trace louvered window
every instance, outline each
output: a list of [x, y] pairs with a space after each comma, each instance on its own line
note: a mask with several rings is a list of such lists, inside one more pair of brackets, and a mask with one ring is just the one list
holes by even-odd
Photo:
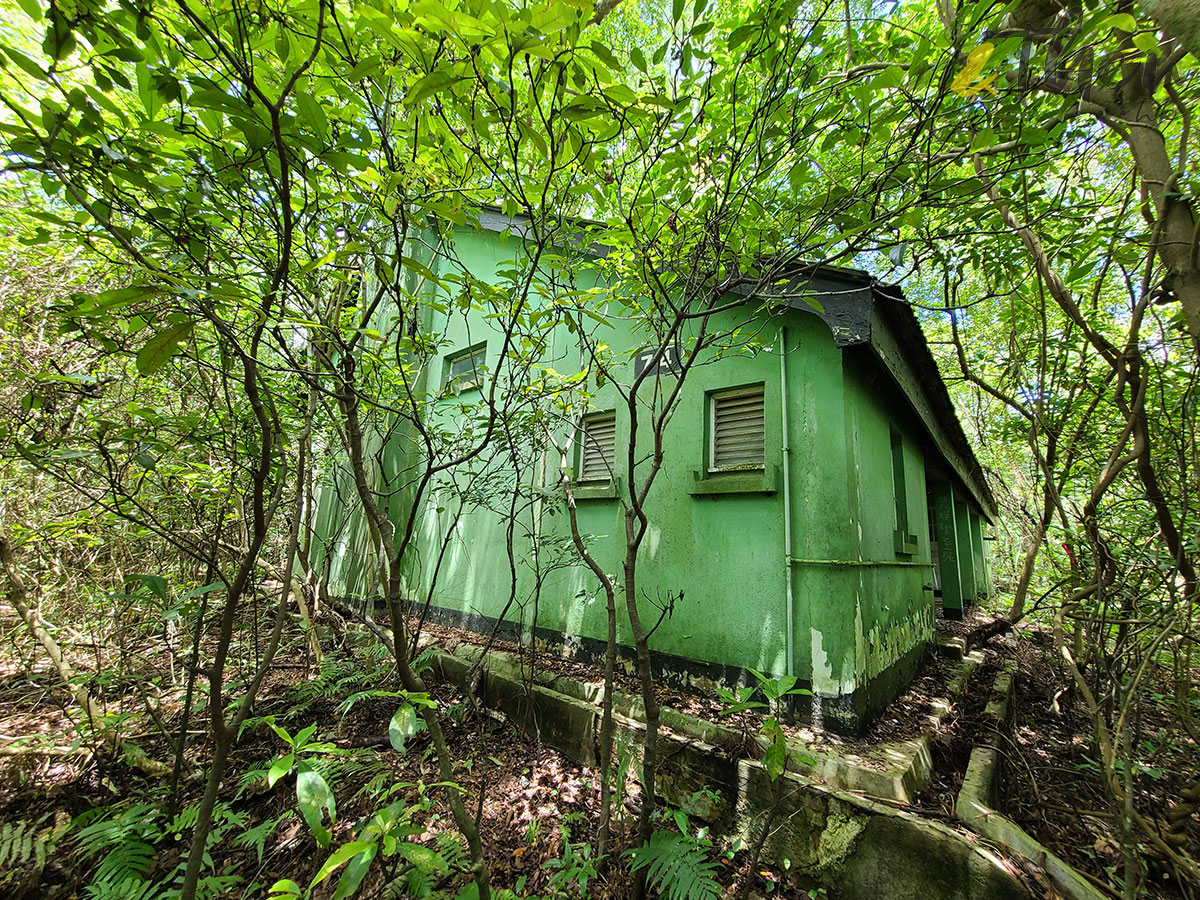
[[763, 387], [758, 387], [713, 395], [711, 399], [711, 426], [710, 471], [765, 469], [765, 424]]
[[615, 412], [604, 412], [583, 417], [581, 431], [580, 470], [579, 481], [611, 480], [615, 451]]

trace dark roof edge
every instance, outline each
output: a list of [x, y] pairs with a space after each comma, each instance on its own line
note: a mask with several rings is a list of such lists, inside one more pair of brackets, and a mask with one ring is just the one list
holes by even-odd
[[[813, 309], [801, 297], [793, 298], [789, 306], [818, 314], [831, 327], [839, 347], [869, 345], [877, 361], [906, 396], [928, 434], [977, 507], [990, 522], [996, 518], [996, 504], [981, 467], [966, 436], [917, 318], [897, 285], [884, 285], [864, 270], [813, 263], [795, 263], [787, 267], [789, 277], [813, 281], [840, 282], [853, 287], [846, 295], [845, 310]], [[477, 205], [479, 226], [497, 233], [507, 230], [523, 238], [527, 237], [531, 219], [524, 214], [510, 215], [490, 203]], [[583, 229], [606, 227], [604, 222], [580, 217], [563, 217], [563, 221]], [[595, 241], [579, 248], [598, 257], [606, 256], [612, 249]], [[871, 322], [855, 323], [852, 318], [866, 312]], [[870, 310], [861, 310], [863, 293], [870, 296]], [[887, 328], [883, 334], [875, 326], [876, 315]]]
[[997, 517], [996, 503], [981, 466], [961, 425], [955, 408], [917, 318], [899, 286], [873, 282], [872, 289], [874, 311], [870, 345], [875, 356], [908, 398], [930, 437], [981, 513], [991, 522]]

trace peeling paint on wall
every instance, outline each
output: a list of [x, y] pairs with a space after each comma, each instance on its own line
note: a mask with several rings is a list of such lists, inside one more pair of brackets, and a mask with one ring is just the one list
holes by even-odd
[[854, 680], [844, 681], [835, 674], [833, 665], [823, 647], [823, 633], [812, 627], [811, 635], [812, 683], [814, 692], [827, 697], [833, 697], [845, 693], [849, 693], [855, 690], [856, 685]]
[[865, 644], [865, 652], [860, 652], [859, 659], [865, 661], [866, 668], [865, 675], [867, 679], [874, 678], [907, 655], [915, 647], [930, 642], [933, 634], [933, 611], [927, 607], [919, 607], [910, 616], [884, 624], [873, 626], [864, 636], [860, 617], [856, 623], [859, 644]]

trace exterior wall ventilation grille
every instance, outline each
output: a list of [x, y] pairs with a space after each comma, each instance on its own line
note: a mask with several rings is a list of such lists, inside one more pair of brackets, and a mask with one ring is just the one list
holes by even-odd
[[615, 412], [606, 412], [587, 416], [583, 419], [582, 426], [579, 481], [611, 480], [615, 453]]
[[763, 387], [713, 395], [711, 399], [711, 471], [733, 470], [763, 469], [765, 464], [765, 416]]

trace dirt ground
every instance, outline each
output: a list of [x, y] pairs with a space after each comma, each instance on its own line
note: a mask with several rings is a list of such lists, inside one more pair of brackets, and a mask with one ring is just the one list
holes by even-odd
[[[436, 785], [441, 779], [425, 732], [412, 739], [403, 755], [392, 750], [385, 730], [398, 701], [379, 693], [398, 687], [385, 658], [333, 649], [322, 669], [306, 663], [303, 651], [284, 656], [262, 692], [253, 721], [234, 753], [222, 797], [232, 821], [266, 830], [260, 845], [236, 843], [236, 828], [220, 846], [220, 863], [243, 879], [226, 897], [255, 897], [280, 877], [307, 884], [325, 858], [296, 812], [296, 780], [293, 774], [267, 788], [266, 771], [286, 748], [262, 718], [269, 716], [293, 733], [313, 722], [329, 750], [312, 756], [338, 798], [334, 847], [352, 838], [355, 825], [375, 812], [383, 789], [404, 800], [419, 831], [410, 840], [435, 848], [453, 862], [466, 857]], [[1060, 694], [1062, 679], [1036, 640], [991, 641], [979, 666], [934, 737], [934, 781], [914, 803], [914, 811], [953, 826], [952, 807], [973, 745], [988, 726], [982, 715], [995, 677], [1009, 656], [1018, 660], [1018, 714], [1006, 767], [1005, 810], [1034, 836], [1112, 892], [1121, 851], [1077, 705]], [[447, 738], [460, 766], [453, 776], [473, 806], [479, 802], [485, 853], [495, 886], [525, 894], [548, 895], [566, 867], [589, 871], [585, 848], [596, 838], [599, 775], [528, 739], [492, 714], [477, 714], [449, 686], [431, 683], [432, 696], [446, 710]], [[70, 747], [70, 695], [50, 671], [33, 660], [9, 652], [0, 671], [0, 753], [20, 739], [38, 738], [38, 752], [0, 755], [0, 823], [36, 822], [46, 832], [93, 808], [115, 806], [131, 798], [169, 803], [168, 783], [146, 778], [116, 759]], [[853, 740], [795, 730], [809, 742], [858, 749], [918, 735], [957, 664], [935, 657], [867, 736]], [[0, 896], [62, 898], [81, 896], [100, 859], [86, 856], [71, 831], [64, 832], [38, 873], [11, 870], [0, 883]], [[111, 710], [156, 708], [155, 717], [141, 717], [132, 739], [155, 759], [169, 759], [181, 724], [176, 693], [164, 691], [150, 702], [129, 683], [105, 685], [102, 695]], [[751, 897], [808, 897], [789, 886], [783, 872], [751, 864], [746, 850], [716, 849], [718, 878], [731, 898], [748, 881]], [[176, 840], [164, 815], [149, 877], [167, 877], [186, 853], [186, 827]], [[627, 874], [589, 874], [586, 897], [617, 900], [630, 894]], [[717, 700], [662, 688], [659, 702], [693, 714], [716, 716]], [[618, 847], [628, 845], [635, 820], [638, 789], [632, 774], [615, 828]], [[209, 754], [203, 714], [189, 725], [189, 747], [201, 767]], [[204, 786], [184, 773], [174, 807], [184, 811], [197, 802]], [[552, 670], [590, 681], [601, 678], [599, 668], [555, 658]], [[452, 891], [465, 877], [450, 871], [423, 887]], [[1176, 886], [1159, 878], [1150, 885], [1157, 897], [1182, 897]], [[383, 896], [383, 872], [369, 876], [363, 897]], [[480, 637], [437, 629], [438, 642], [479, 641]], [[1026, 879], [1036, 894], [1043, 893], [1043, 880], [1032, 870]], [[318, 900], [331, 896], [335, 878], [313, 892]], [[620, 688], [636, 693], [637, 684], [624, 678]], [[754, 726], [750, 713], [740, 725]]]

